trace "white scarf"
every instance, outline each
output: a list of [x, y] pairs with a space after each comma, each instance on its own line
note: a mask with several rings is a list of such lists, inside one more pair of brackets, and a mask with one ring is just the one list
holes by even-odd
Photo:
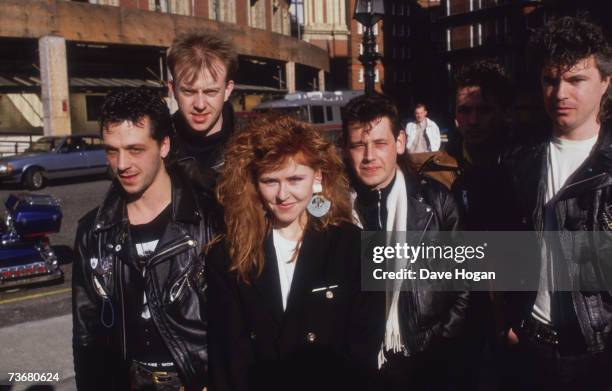
[[[405, 234], [407, 227], [407, 219], [408, 207], [406, 183], [403, 173], [397, 167], [395, 180], [386, 202], [387, 214], [386, 231], [388, 232], [387, 241], [387, 245], [391, 245], [397, 242], [405, 241]], [[406, 349], [401, 339], [398, 311], [398, 304], [399, 296], [402, 280], [387, 280], [386, 299], [386, 323], [384, 339], [381, 344], [381, 349], [378, 355], [378, 367], [380, 368], [387, 361], [383, 352], [391, 350], [395, 353], [402, 352], [407, 355]], [[394, 271], [399, 271], [408, 265], [406, 259], [391, 260]], [[353, 216], [356, 223], [363, 228], [359, 217], [353, 207]], [[403, 238], [397, 237], [399, 233]]]

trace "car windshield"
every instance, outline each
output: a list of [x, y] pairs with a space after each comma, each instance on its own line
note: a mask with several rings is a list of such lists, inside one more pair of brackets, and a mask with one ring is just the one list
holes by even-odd
[[31, 144], [30, 148], [26, 149], [26, 152], [48, 152], [53, 151], [55, 147], [56, 139], [51, 137], [42, 137], [36, 141]]

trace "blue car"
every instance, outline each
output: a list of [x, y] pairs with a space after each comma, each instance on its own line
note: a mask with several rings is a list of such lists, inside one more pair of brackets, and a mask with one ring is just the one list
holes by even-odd
[[35, 283], [63, 280], [63, 273], [59, 265], [58, 259], [49, 243], [49, 234], [59, 232], [61, 227], [62, 215], [60, 204], [57, 199], [49, 195], [31, 194], [11, 194], [5, 203], [7, 213], [3, 222], [0, 222], [0, 289]]
[[79, 176], [83, 176], [104, 174], [108, 172], [108, 166], [101, 138], [97, 136], [87, 136], [71, 135], [69, 136], [45, 136], [32, 143], [30, 147], [23, 154], [0, 158], [0, 181], [7, 183], [18, 183], [31, 190], [37, 190], [43, 187], [47, 180]]

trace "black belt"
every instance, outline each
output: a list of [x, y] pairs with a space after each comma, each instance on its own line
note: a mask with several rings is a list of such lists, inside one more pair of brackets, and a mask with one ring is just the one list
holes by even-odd
[[558, 346], [560, 342], [559, 337], [559, 331], [555, 328], [547, 324], [541, 322], [534, 318], [530, 317], [530, 318], [523, 320], [520, 325], [520, 330], [519, 337], [526, 338], [532, 342], [555, 346]]

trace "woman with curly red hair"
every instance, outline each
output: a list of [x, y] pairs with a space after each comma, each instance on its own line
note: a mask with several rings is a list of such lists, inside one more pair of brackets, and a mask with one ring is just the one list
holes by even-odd
[[370, 297], [360, 290], [360, 231], [351, 222], [350, 196], [342, 162], [333, 145], [326, 142], [311, 126], [287, 116], [260, 118], [232, 138], [225, 152], [225, 164], [217, 184], [217, 197], [224, 209], [226, 232], [221, 242], [211, 249], [207, 261], [210, 360], [213, 390], [294, 389], [345, 389], [358, 378], [347, 370], [374, 357], [378, 340], [367, 316]]

